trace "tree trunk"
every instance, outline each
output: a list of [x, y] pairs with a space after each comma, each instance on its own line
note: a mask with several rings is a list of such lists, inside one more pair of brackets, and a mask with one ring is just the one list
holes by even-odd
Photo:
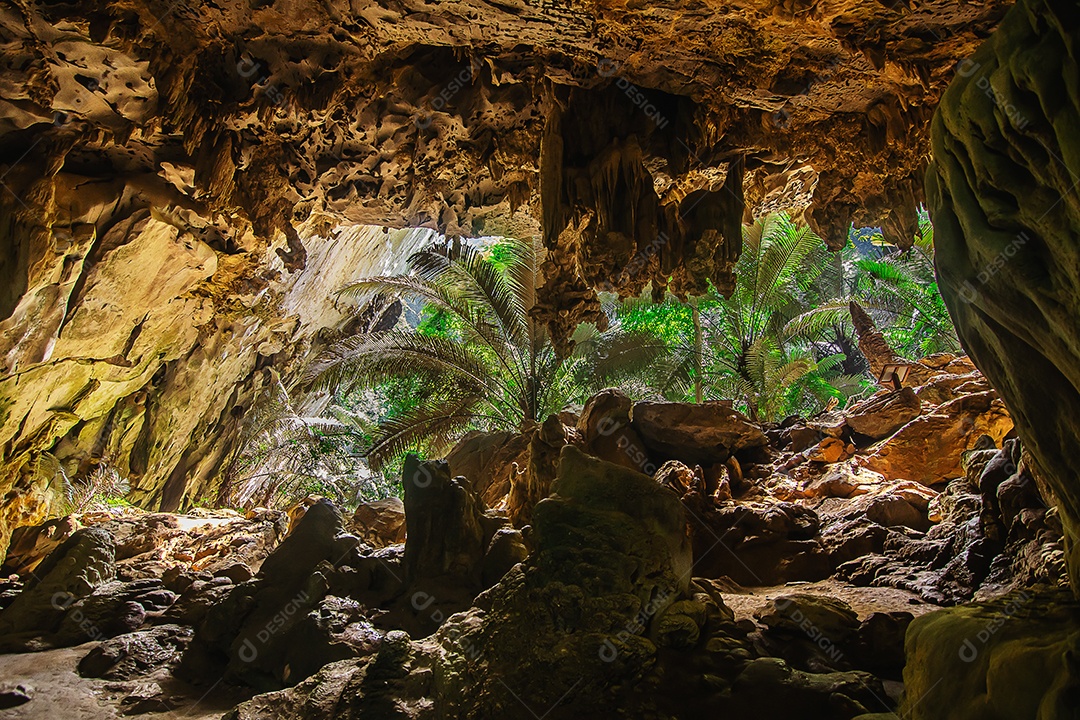
[[691, 301], [694, 332], [694, 383], [695, 403], [701, 404], [703, 400], [702, 375], [702, 365], [703, 343], [700, 314], [696, 298]]

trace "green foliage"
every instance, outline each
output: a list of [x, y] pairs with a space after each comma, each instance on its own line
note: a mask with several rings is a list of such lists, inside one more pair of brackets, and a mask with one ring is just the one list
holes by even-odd
[[[920, 211], [920, 231], [909, 250], [903, 251], [887, 243], [877, 230], [865, 228], [860, 232], [853, 231], [843, 249], [834, 255], [831, 268], [821, 275], [829, 278], [828, 287], [805, 311], [790, 321], [786, 329], [788, 334], [821, 339], [827, 336], [839, 346], [855, 342], [848, 309], [848, 302], [854, 299], [869, 312], [893, 349], [902, 356], [913, 361], [937, 352], [958, 352], [961, 348], [950, 317], [939, 292], [933, 265], [933, 227], [925, 211]], [[856, 369], [848, 366], [849, 373]]]
[[59, 459], [47, 452], [41, 452], [36, 455], [29, 468], [31, 475], [40, 479], [60, 497], [59, 509], [62, 514], [76, 514], [97, 510], [129, 505], [125, 497], [130, 491], [130, 484], [110, 463], [108, 458], [102, 458], [89, 473], [82, 477], [70, 478]]
[[308, 492], [327, 495], [347, 504], [399, 492], [400, 466], [409, 451], [438, 456], [470, 429], [519, 431], [606, 386], [617, 385], [633, 397], [687, 400], [728, 399], [751, 417], [764, 421], [817, 413], [833, 401], [845, 404], [875, 388], [857, 344], [847, 305], [854, 298], [869, 311], [897, 352], [911, 358], [960, 347], [938, 292], [933, 270], [933, 230], [926, 217], [914, 246], [904, 253], [887, 244], [876, 229], [854, 230], [842, 250], [832, 253], [812, 230], [778, 213], [744, 228], [743, 252], [735, 267], [737, 283], [727, 299], [711, 288], [705, 296], [685, 302], [671, 296], [656, 304], [645, 298], [624, 300], [603, 296], [611, 327], [605, 333], [588, 324], [577, 328], [570, 357], [558, 357], [546, 329], [533, 321], [537, 274], [537, 250], [530, 244], [508, 239], [483, 248], [471, 245], [434, 246], [410, 256], [407, 274], [365, 279], [342, 290], [347, 297], [376, 293], [422, 304], [413, 328], [404, 323], [389, 331], [359, 333], [334, 345], [314, 361], [303, 384], [318, 401], [298, 408], [278, 381], [247, 423], [242, 449], [231, 467], [233, 504], [285, 504]]
[[[744, 250], [735, 268], [737, 283], [729, 298], [722, 297], [711, 288], [708, 295], [685, 304], [670, 296], [660, 304], [646, 305], [641, 299], [625, 302], [613, 307], [614, 333], [635, 332], [652, 337], [644, 346], [662, 348], [651, 368], [641, 369], [650, 388], [671, 399], [731, 399], [753, 418], [774, 421], [796, 412], [811, 413], [820, 410], [832, 397], [842, 401], [865, 390], [843, 367], [848, 355], [832, 344], [815, 340], [819, 327], [810, 334], [787, 331], [788, 324], [828, 293], [835, 280], [830, 255], [823, 241], [806, 226], [799, 226], [784, 214], [771, 215], [744, 229]], [[619, 355], [611, 366], [637, 368]], [[847, 350], [857, 353], [853, 342]], [[599, 373], [606, 380], [612, 376]]]
[[413, 377], [423, 391], [411, 393], [414, 403], [378, 420], [363, 451], [373, 467], [380, 468], [411, 450], [422, 449], [431, 454], [445, 450], [469, 428], [517, 430], [558, 411], [582, 392], [577, 382], [580, 356], [558, 357], [545, 327], [536, 323], [529, 313], [535, 302], [537, 260], [535, 248], [529, 243], [507, 239], [486, 252], [467, 244], [429, 248], [410, 256], [408, 275], [369, 278], [346, 287], [341, 293], [354, 296], [374, 292], [395, 297], [422, 300], [427, 304], [418, 327], [354, 335], [331, 348], [314, 362], [308, 378], [320, 389], [376, 387], [387, 382]]
[[400, 493], [398, 488], [384, 477], [370, 473], [361, 453], [365, 440], [366, 418], [345, 405], [334, 402], [334, 396], [312, 395], [297, 403], [277, 374], [272, 372], [272, 380], [253, 405], [243, 426], [236, 449], [225, 471], [225, 481], [217, 503], [235, 507], [287, 507], [308, 495], [327, 496], [346, 509], [362, 501], [379, 499]]

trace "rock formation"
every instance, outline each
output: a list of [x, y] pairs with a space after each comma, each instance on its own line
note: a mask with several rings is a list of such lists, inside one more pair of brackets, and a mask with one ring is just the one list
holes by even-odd
[[[110, 683], [158, 683], [159, 690], [127, 688], [123, 707], [167, 708], [179, 698], [162, 689], [180, 679], [209, 686], [218, 680], [244, 694], [232, 717], [504, 717], [522, 702], [566, 718], [621, 707], [668, 716], [721, 713], [787, 718], [793, 702], [819, 717], [842, 719], [899, 707], [902, 670], [916, 686], [924, 676], [904, 663], [903, 635], [916, 614], [1008, 593], [1052, 594], [1066, 586], [1061, 530], [1056, 510], [1047, 508], [1019, 440], [975, 434], [984, 427], [1007, 432], [980, 376], [964, 359], [938, 356], [919, 364], [929, 374], [925, 384], [880, 394], [816, 422], [759, 426], [720, 404], [692, 408], [680, 403], [636, 403], [609, 389], [589, 401], [580, 417], [566, 412], [514, 437], [472, 435], [450, 453], [454, 462], [407, 460], [403, 519], [393, 503], [361, 505], [351, 524], [375, 546], [350, 533], [335, 506], [309, 497], [287, 513], [214, 511], [184, 516], [127, 509], [78, 515], [20, 531], [9, 558], [12, 567], [45, 574], [42, 582], [0, 582], [0, 650], [41, 651], [95, 641], [76, 658], [80, 677]], [[970, 419], [965, 435], [933, 462], [909, 449], [937, 442], [932, 418]], [[496, 483], [491, 460], [513, 450], [526, 469]], [[682, 455], [655, 468], [630, 456]], [[52, 603], [47, 590], [72, 586], [70, 602]], [[917, 406], [919, 413], [883, 439], [877, 436]], [[866, 467], [886, 455], [894, 460], [882, 473]], [[476, 487], [485, 485], [495, 509], [488, 509]], [[451, 469], [477, 474], [478, 485]], [[393, 539], [405, 527], [404, 547]], [[923, 472], [932, 463], [944, 476]]]
[[330, 295], [336, 286], [408, 254], [409, 239], [358, 225], [432, 228], [451, 234], [542, 235], [548, 250], [538, 312], [562, 340], [579, 320], [598, 317], [597, 286], [635, 293], [649, 281], [682, 293], [728, 284], [745, 213], [795, 205], [832, 244], [841, 240], [849, 223], [882, 224], [901, 243], [911, 237], [931, 114], [959, 59], [966, 58], [997, 24], [1009, 3], [835, 4], [736, 3], [730, 6], [579, 7], [548, 4], [329, 5], [303, 0], [258, 4], [107, 2], [90, 9], [20, 0], [0, 12], [3, 85], [0, 89], [0, 156], [3, 162], [0, 346], [1, 546], [15, 525], [35, 524], [57, 510], [61, 480], [50, 457], [75, 477], [105, 458], [133, 480], [132, 500], [147, 508], [173, 510], [215, 493], [219, 467], [270, 366], [285, 373], [324, 329], [344, 322]]
[[1079, 121], [1080, 107], [1070, 80], [1078, 71], [1075, 47], [1078, 31], [1072, 3], [1053, 0], [1024, 0], [1006, 15], [1000, 31], [961, 64], [933, 122], [934, 163], [927, 176], [928, 199], [938, 239], [936, 260], [942, 291], [966, 348], [1009, 405], [1023, 439], [1052, 492], [1067, 531], [1073, 587], [1080, 593], [1080, 497], [1075, 484], [1080, 472], [1080, 455], [1066, 438], [1074, 438], [1080, 423], [1080, 354], [1077, 350], [1080, 309], [1080, 278], [1075, 271], [1080, 196], [1076, 190], [1078, 166], [1075, 135], [1067, 129]]
[[[894, 710], [909, 718], [1067, 717], [1077, 706], [1078, 611], [1064, 584], [1080, 590], [1080, 465], [1074, 444], [1080, 416], [1077, 148], [1077, 11], [1068, 0], [898, 3], [572, 4], [235, 2], [186, 4], [111, 0], [95, 5], [16, 0], [0, 12], [0, 549], [19, 525], [0, 585], [0, 651], [52, 652], [94, 641], [77, 663], [84, 678], [119, 683], [176, 674], [264, 692], [232, 709], [229, 718], [504, 717], [528, 711], [555, 720], [631, 707], [644, 716], [723, 716], [849, 718]], [[398, 523], [362, 525], [375, 548], [348, 532], [336, 508], [317, 500], [289, 523], [281, 513], [173, 515], [217, 494], [244, 416], [274, 376], [290, 376], [319, 345], [364, 319], [332, 292], [357, 276], [389, 270], [426, 236], [403, 228], [539, 237], [547, 250], [536, 311], [563, 351], [580, 321], [604, 322], [596, 290], [687, 294], [730, 286], [744, 217], [792, 207], [836, 247], [851, 223], [879, 225], [902, 246], [912, 237], [921, 176], [932, 150], [926, 195], [936, 227], [939, 282], [966, 347], [987, 378], [959, 357], [914, 363], [908, 386], [806, 421], [759, 427], [721, 406], [632, 403], [614, 391], [593, 399], [578, 418], [555, 416], [519, 435], [467, 438], [446, 464], [410, 462], [403, 547]], [[69, 484], [108, 464], [133, 481], [128, 499], [148, 510], [60, 516]], [[23, 683], [0, 687], [0, 708], [40, 702], [36, 690]], [[132, 711], [169, 704], [162, 688], [126, 697]], [[907, 609], [860, 613], [856, 600], [902, 597]], [[758, 602], [748, 584], [806, 583]], [[881, 347], [867, 354], [875, 368], [892, 357]]]

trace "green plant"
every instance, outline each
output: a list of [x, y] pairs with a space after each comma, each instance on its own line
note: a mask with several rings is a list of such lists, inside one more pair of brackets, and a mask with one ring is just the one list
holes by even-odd
[[216, 503], [237, 507], [265, 506], [285, 507], [310, 494], [328, 496], [344, 507], [350, 507], [363, 500], [378, 499], [394, 493], [383, 478], [369, 475], [360, 451], [364, 441], [363, 419], [350, 414], [348, 409], [327, 402], [327, 396], [310, 395], [297, 404], [275, 370], [271, 371], [271, 381], [253, 405], [242, 427], [234, 453], [227, 466], [224, 483]]
[[[743, 252], [735, 267], [737, 283], [729, 298], [720, 297], [715, 291], [685, 304], [672, 297], [649, 308], [640, 299], [622, 303], [613, 312], [613, 332], [648, 332], [654, 341], [632, 347], [633, 356], [655, 355], [647, 383], [666, 397], [699, 401], [703, 399], [731, 399], [750, 416], [762, 420], [777, 420], [795, 412], [815, 412], [834, 397], [842, 400], [864, 391], [857, 374], [847, 372], [844, 365], [849, 356], [831, 345], [785, 329], [791, 321], [827, 292], [821, 277], [831, 258], [824, 242], [805, 225], [800, 226], [782, 213], [761, 219], [745, 229]], [[608, 364], [637, 370], [639, 363], [617, 356]]]
[[535, 303], [538, 257], [532, 243], [507, 239], [487, 251], [473, 245], [458, 243], [448, 247], [434, 246], [410, 256], [408, 274], [364, 279], [343, 289], [341, 294], [358, 298], [375, 292], [391, 297], [419, 299], [426, 304], [419, 327], [358, 334], [334, 345], [314, 361], [308, 376], [318, 390], [344, 389], [346, 394], [395, 380], [413, 378], [424, 391], [413, 395], [416, 402], [376, 424], [364, 453], [375, 469], [419, 446], [432, 455], [446, 449], [469, 428], [520, 430], [561, 409], [580, 394], [576, 370], [582, 356], [558, 357], [545, 326], [536, 323], [529, 312]]
[[925, 211], [920, 211], [920, 230], [910, 249], [903, 251], [885, 242], [879, 231], [858, 235], [861, 246], [874, 251], [859, 250], [851, 238], [822, 277], [829, 277], [830, 290], [803, 312], [790, 321], [784, 331], [790, 335], [830, 340], [849, 356], [855, 341], [848, 308], [849, 301], [854, 299], [869, 312], [894, 350], [903, 357], [914, 360], [936, 352], [958, 352], [961, 348], [952, 322], [939, 292], [933, 265], [933, 227]]

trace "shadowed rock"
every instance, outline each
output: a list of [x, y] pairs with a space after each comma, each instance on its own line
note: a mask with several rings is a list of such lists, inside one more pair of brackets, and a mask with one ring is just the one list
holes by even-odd
[[0, 636], [13, 633], [28, 634], [43, 634], [56, 630], [71, 605], [79, 599], [88, 596], [100, 585], [115, 577], [114, 546], [111, 534], [96, 528], [85, 528], [75, 533], [40, 564], [30, 580], [9, 607], [0, 614]]

